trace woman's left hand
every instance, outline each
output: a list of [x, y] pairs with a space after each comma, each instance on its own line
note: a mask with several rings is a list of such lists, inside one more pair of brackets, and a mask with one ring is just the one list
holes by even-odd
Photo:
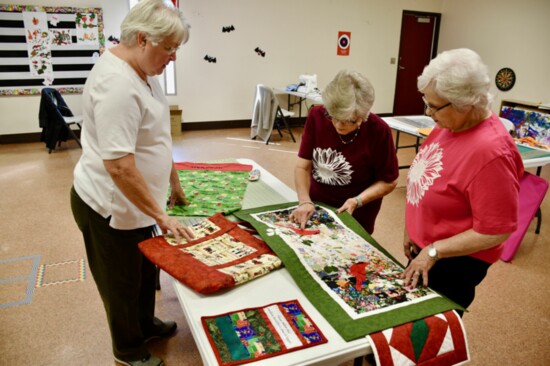
[[405, 279], [404, 285], [413, 288], [417, 287], [422, 279], [423, 286], [428, 287], [428, 273], [435, 263], [435, 261], [428, 255], [428, 251], [427, 247], [421, 250], [415, 258], [411, 260], [409, 264], [401, 276]]
[[176, 185], [171, 187], [171, 192], [168, 204], [168, 208], [172, 209], [176, 204], [185, 205], [189, 205], [189, 203], [186, 199], [185, 194], [182, 189], [180, 185]]
[[346, 211], [351, 215], [352, 215], [358, 204], [355, 198], [348, 198], [341, 207], [336, 210], [336, 213], [339, 214], [345, 211]]

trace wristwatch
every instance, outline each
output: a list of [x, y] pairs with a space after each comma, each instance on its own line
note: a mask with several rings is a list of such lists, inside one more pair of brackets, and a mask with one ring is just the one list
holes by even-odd
[[428, 253], [429, 257], [435, 261], [436, 261], [439, 259], [437, 250], [432, 243], [428, 247]]

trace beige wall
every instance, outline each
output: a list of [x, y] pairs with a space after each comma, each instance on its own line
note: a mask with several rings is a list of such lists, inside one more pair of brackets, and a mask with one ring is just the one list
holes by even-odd
[[[299, 75], [305, 73], [317, 73], [319, 88], [324, 87], [337, 71], [344, 68], [355, 69], [367, 75], [374, 85], [377, 95], [373, 110], [377, 113], [392, 113], [397, 65], [390, 64], [390, 58], [398, 56], [400, 26], [403, 9], [443, 13], [439, 50], [460, 47], [469, 47], [478, 51], [489, 65], [492, 73], [505, 66], [515, 70], [518, 78], [515, 88], [496, 97], [550, 101], [547, 70], [550, 50], [541, 46], [548, 43], [549, 26], [543, 15], [549, 13], [550, 2], [546, 0], [525, 0], [521, 2], [510, 0], [396, 0], [392, 1], [378, 0], [280, 0], [276, 2], [261, 0], [215, 0], [193, 1], [180, 0], [180, 5], [192, 27], [191, 39], [178, 53], [176, 64], [178, 96], [168, 98], [171, 104], [177, 104], [184, 109], [184, 123], [250, 119], [255, 85], [261, 83], [273, 86], [283, 86], [297, 81]], [[0, 97], [0, 135], [40, 132], [37, 121], [39, 96], [25, 97]], [[118, 27], [127, 10], [127, 2], [123, 0], [80, 0], [78, 6], [103, 6], [105, 17], [105, 34], [119, 36]], [[336, 56], [337, 31], [351, 31], [351, 53], [349, 57]], [[33, 4], [57, 6], [75, 6], [74, 1], [36, 0]], [[76, 114], [81, 110], [79, 95], [68, 95], [64, 98]], [[206, 54], [217, 57], [217, 63], [208, 63], [202, 59]], [[256, 55], [253, 50], [258, 46], [267, 52], [265, 58]], [[222, 26], [234, 25], [236, 31], [223, 34]], [[11, 0], [12, 4], [28, 4], [32, 2]]]
[[516, 75], [516, 83], [510, 91], [503, 92], [494, 87], [495, 100], [493, 104], [493, 110], [498, 111], [502, 99], [515, 99], [533, 102], [550, 102], [550, 0], [462, 0], [458, 1], [444, 0], [439, 51], [467, 46], [479, 53], [489, 68], [493, 79], [500, 68], [507, 67], [513, 69]]
[[[406, 1], [358, 0], [337, 1], [323, 0], [289, 0], [271, 1], [243, 0], [237, 1], [212, 0], [200, 2], [180, 1], [180, 6], [185, 12], [192, 27], [191, 39], [178, 56], [178, 103], [184, 107], [184, 121], [209, 121], [251, 118], [255, 86], [259, 83], [275, 87], [297, 82], [299, 74], [310, 73], [318, 74], [318, 87], [323, 88], [341, 68], [355, 69], [365, 74], [372, 81], [377, 93], [374, 112], [391, 113], [393, 106], [393, 94], [395, 86], [396, 64], [390, 64], [390, 58], [398, 56], [400, 26], [403, 9], [436, 12], [441, 10], [441, 0]], [[351, 56], [344, 57], [336, 55], [338, 31], [351, 31]], [[201, 61], [206, 54], [217, 57], [217, 64]], [[253, 50], [257, 46], [266, 51], [266, 58], [258, 57]], [[233, 24], [236, 29], [233, 33], [222, 33], [222, 27]]]

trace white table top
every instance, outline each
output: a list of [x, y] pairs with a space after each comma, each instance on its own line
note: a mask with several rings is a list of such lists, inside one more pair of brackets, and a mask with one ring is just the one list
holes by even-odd
[[[246, 308], [266, 306], [271, 303], [297, 299], [307, 313], [328, 339], [328, 343], [277, 356], [254, 362], [251, 364], [266, 366], [318, 365], [323, 366], [333, 366], [373, 352], [366, 338], [362, 338], [349, 342], [344, 341], [340, 336], [307, 299], [299, 289], [289, 273], [284, 267], [269, 274], [242, 285], [237, 286], [229, 290], [209, 295], [202, 295], [174, 280], [175, 290], [187, 321], [201, 355], [204, 365], [218, 365], [217, 360], [201, 323], [201, 317], [215, 315]], [[246, 159], [238, 159], [239, 163], [250, 164], [261, 171], [260, 180], [280, 194], [280, 202], [272, 202], [266, 204], [273, 204], [298, 200], [296, 193], [282, 182], [252, 160]], [[250, 182], [243, 203], [243, 208], [258, 207], [253, 205], [255, 187], [254, 182]]]
[[435, 126], [435, 123], [432, 118], [427, 116], [418, 115], [416, 116], [410, 116], [388, 117], [382, 117], [383, 120], [393, 129], [413, 135], [419, 137], [426, 137], [423, 135], [418, 133], [418, 128], [430, 128]]
[[276, 94], [287, 94], [310, 100], [314, 102], [314, 103], [321, 104], [323, 103], [321, 94], [318, 92], [310, 92], [306, 93], [298, 91], [289, 91], [285, 88], [275, 88], [273, 89]]
[[[382, 117], [382, 119], [393, 129], [415, 136], [424, 138], [427, 136], [418, 133], [418, 128], [425, 128], [434, 127], [435, 123], [431, 117], [419, 115], [417, 116]], [[523, 163], [525, 168], [544, 166], [545, 165], [550, 164], [550, 156], [538, 157], [526, 157], [526, 154], [522, 154]]]

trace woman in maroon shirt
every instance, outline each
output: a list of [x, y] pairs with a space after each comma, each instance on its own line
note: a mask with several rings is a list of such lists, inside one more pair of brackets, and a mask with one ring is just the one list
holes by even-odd
[[370, 112], [374, 99], [374, 90], [370, 82], [361, 73], [343, 70], [339, 72], [322, 93], [324, 105], [313, 107], [308, 115], [295, 168], [295, 186], [300, 204], [290, 217], [303, 228], [315, 210], [313, 202], [317, 201], [337, 208], [337, 213], [347, 211], [362, 225], [369, 234], [373, 232], [375, 219], [380, 209], [382, 197], [390, 193], [396, 186], [399, 173], [397, 159], [391, 129], [381, 118]]

